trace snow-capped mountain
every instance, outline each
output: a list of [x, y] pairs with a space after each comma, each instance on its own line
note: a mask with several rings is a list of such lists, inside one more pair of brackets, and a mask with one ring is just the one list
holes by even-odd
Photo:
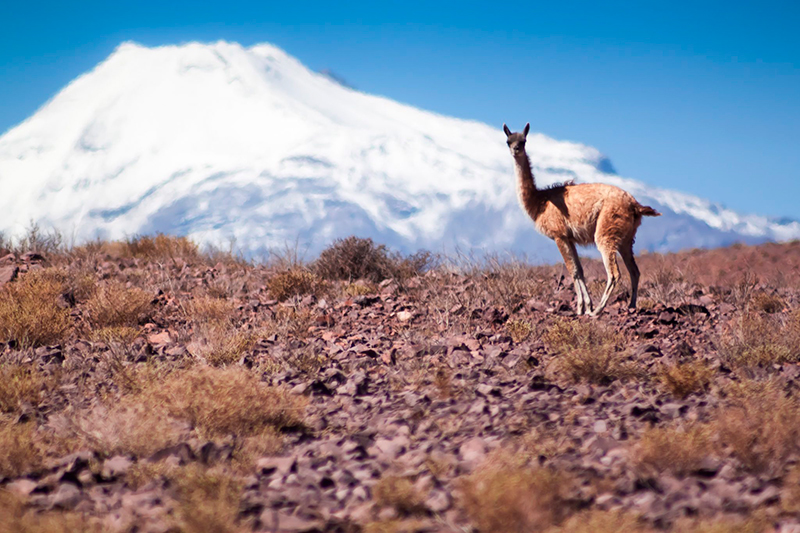
[[[53, 227], [77, 242], [98, 237], [114, 239], [157, 232], [188, 235], [200, 242], [229, 243], [253, 255], [270, 248], [296, 243], [314, 253], [336, 238], [356, 233], [401, 250], [515, 250], [537, 260], [557, 258], [556, 246], [538, 235], [517, 203], [512, 161], [500, 128], [440, 115], [353, 90], [327, 75], [314, 73], [280, 49], [266, 44], [245, 48], [232, 42], [148, 48], [126, 42], [92, 71], [77, 78], [28, 119], [0, 137], [0, 231], [18, 235], [34, 220], [45, 228]], [[652, 187], [615, 175], [609, 162], [594, 148], [533, 133], [527, 145], [540, 186], [559, 181], [604, 182], [622, 187], [665, 215], [644, 221], [637, 242], [638, 249], [663, 250], [800, 237], [800, 223], [739, 214], [691, 195]]]

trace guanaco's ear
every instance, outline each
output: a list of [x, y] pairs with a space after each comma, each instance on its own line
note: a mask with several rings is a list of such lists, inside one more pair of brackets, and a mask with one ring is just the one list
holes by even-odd
[[503, 129], [508, 138], [509, 137], [510, 137], [512, 133], [509, 129], [505, 123], [503, 125]]
[[528, 133], [530, 128], [530, 124], [528, 123], [526, 123], [526, 125], [523, 131], [523, 135], [526, 136], [527, 136]]

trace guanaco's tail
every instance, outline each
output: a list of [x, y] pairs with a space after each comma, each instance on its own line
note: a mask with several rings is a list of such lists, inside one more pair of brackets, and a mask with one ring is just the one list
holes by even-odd
[[639, 204], [635, 207], [637, 215], [642, 216], [647, 216], [654, 217], [661, 216], [661, 213], [657, 212], [656, 210], [649, 206], [644, 206]]

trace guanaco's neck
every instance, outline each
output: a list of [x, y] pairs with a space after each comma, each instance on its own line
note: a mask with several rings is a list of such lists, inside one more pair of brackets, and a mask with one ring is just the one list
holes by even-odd
[[535, 180], [527, 153], [523, 151], [521, 154], [514, 157], [517, 182], [517, 190], [520, 203], [532, 219], [536, 220], [541, 209], [540, 192], [536, 187]]

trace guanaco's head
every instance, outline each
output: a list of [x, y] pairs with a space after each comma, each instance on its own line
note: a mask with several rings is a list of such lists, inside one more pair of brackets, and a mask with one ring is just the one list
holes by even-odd
[[512, 133], [505, 123], [502, 128], [507, 136], [507, 142], [512, 156], [517, 157], [525, 154], [525, 148], [526, 138], [530, 128], [530, 124], [527, 123], [522, 133]]

